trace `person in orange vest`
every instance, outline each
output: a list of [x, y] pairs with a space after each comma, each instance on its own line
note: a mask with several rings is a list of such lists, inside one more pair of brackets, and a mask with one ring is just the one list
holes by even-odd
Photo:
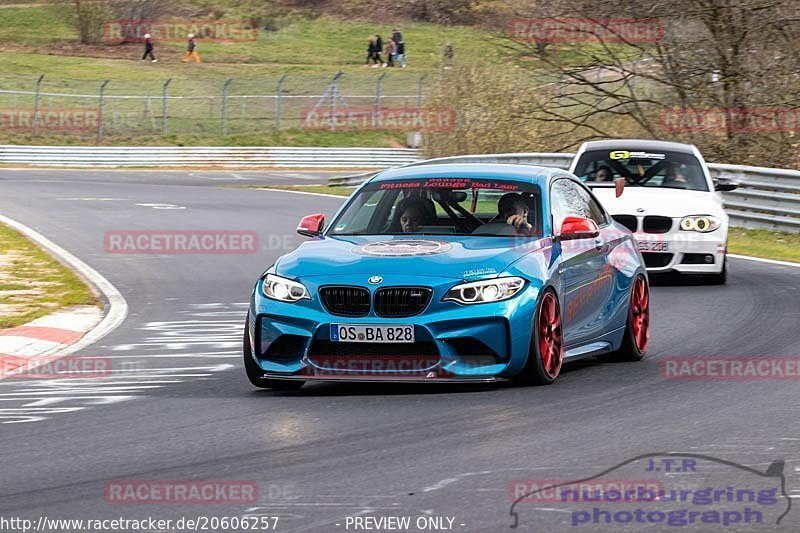
[[187, 50], [184, 55], [181, 61], [183, 62], [187, 62], [191, 59], [193, 59], [195, 63], [200, 62], [200, 58], [196, 50], [196, 40], [193, 34], [189, 33], [187, 37], [188, 37]]

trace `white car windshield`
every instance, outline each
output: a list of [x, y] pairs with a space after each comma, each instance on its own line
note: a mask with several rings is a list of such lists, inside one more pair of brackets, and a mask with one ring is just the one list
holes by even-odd
[[704, 191], [709, 190], [700, 162], [694, 155], [687, 153], [664, 151], [625, 150], [595, 150], [585, 152], [580, 156], [575, 173], [583, 182], [611, 182], [620, 177], [625, 178], [627, 186], [655, 187]]

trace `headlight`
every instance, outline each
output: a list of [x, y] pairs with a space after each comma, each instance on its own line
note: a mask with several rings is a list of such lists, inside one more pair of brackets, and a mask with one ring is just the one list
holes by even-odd
[[443, 301], [455, 301], [464, 304], [473, 304], [502, 301], [511, 298], [523, 288], [525, 283], [524, 279], [517, 277], [502, 277], [457, 285], [449, 290], [444, 296]]
[[310, 299], [310, 296], [305, 286], [300, 283], [272, 274], [268, 274], [264, 280], [262, 286], [262, 293], [269, 298], [285, 302], [295, 302], [304, 299]]
[[694, 231], [704, 233], [710, 232], [716, 230], [720, 225], [720, 221], [715, 217], [708, 215], [696, 215], [692, 216], [683, 217], [680, 224], [680, 229], [684, 231]]

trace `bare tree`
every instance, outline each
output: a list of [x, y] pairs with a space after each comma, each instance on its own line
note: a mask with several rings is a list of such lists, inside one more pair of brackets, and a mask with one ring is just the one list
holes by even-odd
[[[762, 162], [766, 154], [770, 164], [795, 163], [796, 132], [786, 125], [752, 131], [747, 122], [764, 110], [798, 110], [798, 57], [800, 6], [794, 0], [612, 0], [572, 1], [554, 0], [548, 14], [561, 20], [559, 53], [545, 53], [541, 45], [541, 26], [527, 36], [511, 35], [501, 45], [519, 65], [530, 65], [530, 58], [536, 58], [535, 65], [561, 80], [548, 88], [524, 112], [535, 120], [570, 125], [574, 143], [587, 138], [638, 135], [655, 138], [676, 138], [696, 143], [719, 157], [746, 162]], [[693, 109], [719, 109], [726, 119], [720, 131], [693, 128]], [[614, 15], [620, 13], [635, 14], [640, 24], [650, 24], [650, 34], [637, 33], [635, 26], [624, 27]], [[536, 17], [536, 3], [522, 1], [516, 6], [519, 17]], [[664, 114], [676, 109], [685, 111], [676, 124], [664, 124]], [[563, 129], [557, 134], [563, 140]]]

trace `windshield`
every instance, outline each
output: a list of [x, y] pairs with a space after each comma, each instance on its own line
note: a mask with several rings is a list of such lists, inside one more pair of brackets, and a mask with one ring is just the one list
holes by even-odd
[[423, 235], [439, 234], [497, 236], [541, 236], [541, 201], [539, 189], [535, 184], [489, 178], [438, 178], [386, 181], [369, 184], [361, 189], [331, 226], [330, 235], [392, 235], [396, 234]]
[[652, 152], [627, 150], [597, 150], [584, 152], [577, 164], [575, 173], [583, 182], [613, 182], [616, 178], [624, 177], [628, 186], [656, 187], [708, 191], [708, 185], [699, 161], [693, 154], [665, 151]]

